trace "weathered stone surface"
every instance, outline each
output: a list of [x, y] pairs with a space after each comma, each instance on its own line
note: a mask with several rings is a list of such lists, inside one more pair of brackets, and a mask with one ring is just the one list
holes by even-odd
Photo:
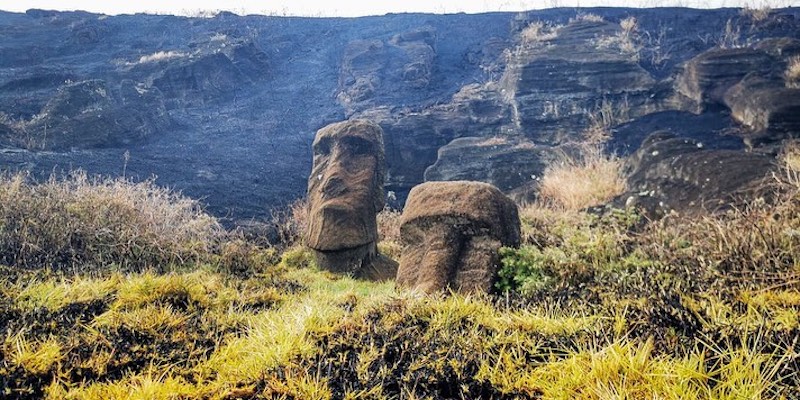
[[431, 27], [423, 27], [395, 35], [387, 42], [378, 39], [353, 41], [348, 44], [341, 65], [339, 79], [339, 91], [337, 98], [345, 109], [348, 116], [358, 111], [385, 104], [393, 103], [402, 98], [415, 97], [415, 92], [426, 87], [430, 82], [435, 58], [436, 30]]
[[603, 106], [603, 102], [617, 114], [616, 118], [623, 119], [633, 118], [665, 108], [669, 91], [656, 88], [656, 82], [649, 73], [640, 66], [634, 54], [627, 54], [612, 45], [606, 45], [602, 39], [615, 40], [621, 29], [619, 25], [610, 22], [574, 21], [567, 25], [542, 34], [540, 38], [530, 43], [523, 42], [511, 56], [500, 84], [507, 101], [513, 104], [516, 127], [523, 134], [538, 143], [557, 144], [576, 139], [591, 122], [590, 115]]
[[180, 99], [184, 101], [190, 101], [195, 98], [206, 99], [217, 98], [233, 92], [236, 88], [247, 84], [249, 80], [233, 63], [227, 56], [221, 53], [216, 53], [188, 59], [181, 63], [170, 65], [153, 80], [153, 85], [161, 90], [167, 97]]
[[800, 55], [800, 42], [797, 38], [785, 37], [777, 37], [775, 38], [768, 38], [760, 41], [752, 46], [755, 50], [763, 51], [774, 57], [786, 60], [795, 56]]
[[231, 45], [226, 45], [222, 50], [231, 61], [236, 68], [253, 81], [270, 76], [270, 62], [266, 53], [251, 41], [242, 41]]
[[682, 73], [676, 81], [676, 88], [678, 92], [695, 102], [696, 107], [695, 112], [701, 112], [708, 105], [721, 105], [726, 91], [737, 83], [748, 74], [752, 73], [767, 75], [773, 71], [778, 61], [764, 51], [751, 48], [738, 48], [730, 49], [714, 48], [703, 53], [687, 62]]
[[538, 180], [542, 175], [548, 164], [557, 159], [562, 152], [561, 149], [545, 145], [536, 145], [530, 141], [501, 138], [466, 137], [457, 139], [440, 148], [436, 162], [425, 170], [425, 181], [457, 181], [461, 180], [486, 182], [495, 186], [506, 194]]
[[401, 241], [404, 246], [396, 283], [425, 292], [431, 292], [448, 289], [460, 292], [487, 292], [492, 290], [499, 264], [498, 250], [502, 246], [518, 246], [520, 242], [520, 224], [516, 205], [492, 185], [479, 182], [458, 181], [454, 182], [427, 182], [415, 187], [409, 195], [401, 220]]
[[475, 85], [467, 85], [454, 95], [449, 103], [432, 107], [419, 112], [409, 111], [405, 112], [393, 111], [386, 108], [374, 109], [361, 113], [360, 117], [372, 119], [384, 128], [388, 171], [387, 188], [399, 194], [402, 199], [413, 186], [423, 182], [426, 169], [437, 161], [439, 149], [456, 138], [465, 137], [491, 137], [510, 132], [511, 110], [503, 100], [495, 85]]
[[745, 141], [776, 142], [786, 138], [800, 136], [800, 88], [787, 88], [782, 79], [771, 78], [773, 79], [764, 78], [754, 75], [749, 75], [727, 91], [724, 98], [725, 103], [731, 110], [731, 116], [748, 129], [749, 134], [745, 137]]
[[75, 148], [96, 148], [123, 145], [141, 141], [168, 126], [170, 121], [160, 94], [157, 89], [149, 90], [135, 87], [132, 81], [123, 81], [117, 90], [109, 87], [103, 80], [91, 80], [67, 84], [58, 89], [54, 96], [49, 99], [40, 112], [28, 120], [22, 120], [6, 125], [5, 134], [0, 134], [0, 140], [11, 146], [39, 150], [61, 150]]
[[651, 135], [643, 143], [640, 149], [626, 161], [629, 192], [619, 197], [616, 202], [630, 206], [644, 205], [652, 217], [674, 210], [686, 214], [714, 211], [725, 208], [746, 198], [753, 198], [752, 194], [759, 189], [760, 183], [775, 167], [775, 158], [760, 154], [731, 150], [707, 150], [701, 142], [686, 138], [680, 138], [668, 132], [659, 132]]
[[306, 244], [314, 251], [319, 266], [334, 272], [351, 274], [357, 277], [373, 279], [389, 279], [395, 276], [396, 264], [377, 253], [377, 230], [376, 215], [384, 206], [383, 182], [385, 175], [385, 161], [381, 128], [376, 124], [363, 120], [353, 120], [332, 124], [318, 131], [313, 144], [314, 164], [308, 182], [309, 214], [309, 225], [306, 235]]
[[[522, 136], [538, 145], [561, 145], [563, 140], [575, 140], [590, 121], [588, 115], [609, 104], [615, 118], [632, 120], [631, 125], [610, 127], [637, 141], [624, 143], [628, 152], [635, 150], [645, 134], [664, 127], [689, 135], [681, 127], [699, 120], [662, 117], [663, 124], [638, 124], [644, 114], [669, 110], [696, 110], [696, 103], [682, 95], [674, 96], [674, 78], [682, 72], [674, 67], [713, 47], [729, 21], [741, 22], [736, 10], [650, 9], [586, 9], [608, 21], [571, 23], [577, 11], [565, 8], [514, 13], [438, 15], [400, 14], [363, 18], [288, 18], [222, 13], [210, 19], [154, 15], [106, 16], [82, 12], [32, 11], [28, 13], [0, 12], [0, 105], [1, 169], [25, 169], [39, 178], [78, 167], [90, 173], [141, 179], [158, 176], [158, 182], [206, 202], [209, 211], [230, 223], [269, 216], [271, 208], [280, 207], [305, 194], [311, 162], [310, 145], [317, 129], [348, 117], [375, 117], [385, 131], [389, 186], [401, 200], [410, 188], [423, 181], [425, 169], [437, 162], [438, 149], [461, 137]], [[55, 132], [48, 123], [23, 132], [17, 129], [35, 119], [62, 87], [86, 81], [104, 81], [113, 109], [121, 103], [124, 80], [146, 99], [159, 93], [161, 98], [145, 108], [127, 105], [123, 113], [88, 111], [102, 117], [68, 129], [79, 140], [41, 151], [22, 151], [8, 140], [27, 133], [35, 140]], [[757, 43], [751, 47], [776, 59], [775, 67], [781, 74], [800, 34], [800, 9], [772, 10], [769, 23], [740, 26], [740, 43]], [[631, 16], [637, 18], [640, 52], [623, 52], [615, 43], [621, 19]], [[565, 25], [533, 46], [521, 46], [519, 31], [537, 20], [551, 27]], [[706, 107], [701, 119], [732, 120], [725, 106]], [[355, 101], [349, 106], [336, 96], [353, 88]], [[377, 49], [359, 48], [357, 43], [380, 43]], [[503, 90], [506, 82], [521, 94], [531, 92], [528, 97]], [[727, 129], [714, 122], [708, 133]], [[167, 115], [157, 115], [163, 102]]]
[[644, 140], [654, 132], [674, 129], [675, 135], [680, 134], [680, 137], [694, 140], [703, 144], [705, 149], [719, 149], [740, 150], [744, 148], [742, 138], [729, 133], [739, 130], [736, 122], [731, 119], [729, 115], [721, 113], [710, 113], [696, 114], [685, 111], [666, 111], [647, 115], [614, 128], [613, 134], [606, 146], [609, 153], [621, 156], [627, 156], [639, 149]]

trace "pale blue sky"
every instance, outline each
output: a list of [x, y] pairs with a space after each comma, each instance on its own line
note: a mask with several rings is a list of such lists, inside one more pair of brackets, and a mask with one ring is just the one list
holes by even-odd
[[195, 15], [204, 10], [226, 10], [241, 14], [293, 15], [316, 16], [347, 16], [380, 15], [391, 12], [424, 12], [443, 13], [466, 12], [471, 13], [493, 11], [514, 11], [558, 7], [621, 6], [639, 7], [683, 6], [698, 8], [738, 7], [747, 6], [758, 8], [767, 5], [774, 8], [793, 6], [800, 6], [800, 0], [539, 0], [534, 1], [526, 0], [392, 0], [354, 1], [350, 0], [336, 1], [314, 0], [243, 0], [234, 2], [218, 0], [171, 1], [157, 0], [122, 1], [72, 0], [0, 0], [0, 9], [10, 11], [23, 11], [30, 8], [65, 10], [84, 10], [101, 13], [114, 14], [143, 12], [188, 15]]

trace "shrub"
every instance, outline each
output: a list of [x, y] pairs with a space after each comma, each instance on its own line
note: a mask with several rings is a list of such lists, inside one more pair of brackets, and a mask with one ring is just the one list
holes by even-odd
[[0, 176], [0, 262], [21, 267], [51, 267], [59, 269], [75, 267], [117, 265], [130, 268], [161, 267], [169, 264], [198, 262], [207, 255], [222, 231], [216, 219], [204, 213], [197, 202], [167, 189], [156, 187], [152, 181], [136, 183], [123, 179], [88, 178], [84, 172], [75, 172], [62, 181], [52, 178], [37, 185], [21, 174]]
[[557, 35], [557, 32], [560, 26], [550, 26], [540, 21], [529, 23], [520, 33], [521, 44], [530, 46], [542, 42], [554, 39]]
[[525, 244], [518, 249], [505, 248], [501, 250], [501, 267], [496, 287], [501, 290], [516, 290], [528, 296], [542, 289], [551, 289], [555, 287], [576, 287], [594, 280], [602, 280], [602, 275], [622, 272], [645, 262], [642, 255], [631, 248], [633, 241], [632, 230], [640, 224], [640, 216], [632, 210], [612, 210], [603, 215], [595, 215], [582, 212], [554, 210], [538, 205], [523, 207], [521, 214]]
[[667, 35], [668, 29], [662, 25], [656, 34], [645, 30], [640, 37], [642, 44], [642, 51], [650, 65], [658, 69], [662, 69], [671, 57], [672, 46], [667, 46]]
[[541, 181], [539, 189], [539, 199], [547, 204], [569, 210], [577, 210], [604, 203], [622, 193], [626, 188], [625, 180], [621, 172], [622, 162], [617, 157], [604, 154], [602, 148], [597, 145], [585, 145], [578, 156], [573, 157], [565, 155], [546, 169]]
[[308, 227], [309, 204], [307, 198], [302, 198], [295, 201], [285, 208], [280, 210], [274, 210], [272, 213], [272, 224], [276, 228], [278, 239], [277, 245], [282, 248], [288, 248], [294, 245], [302, 242], [304, 234]]
[[738, 48], [742, 46], [741, 41], [741, 28], [737, 25], [729, 18], [726, 23], [724, 31], [717, 37], [716, 42], [717, 46], [721, 48]]
[[768, 19], [773, 9], [765, 2], [759, 6], [755, 6], [748, 4], [743, 7], [740, 11], [740, 15], [749, 18], [752, 22], [754, 24], [762, 23]]
[[604, 36], [596, 39], [596, 45], [598, 49], [607, 48], [616, 48], [624, 54], [628, 55], [635, 61], [639, 61], [641, 52], [643, 48], [643, 39], [639, 33], [639, 27], [638, 22], [635, 17], [628, 17], [621, 20], [619, 24], [621, 29], [614, 36]]
[[231, 237], [220, 243], [215, 260], [215, 264], [223, 270], [238, 276], [248, 276], [254, 273], [262, 272], [269, 267], [274, 265], [280, 261], [278, 250], [272, 247], [263, 247], [256, 244], [251, 241], [238, 237], [232, 234]]
[[786, 144], [781, 153], [780, 159], [785, 175], [789, 182], [794, 184], [795, 187], [800, 187], [800, 141], [793, 141]]
[[502, 266], [498, 272], [498, 281], [495, 287], [502, 291], [516, 290], [525, 293], [529, 293], [538, 290], [550, 287], [554, 284], [555, 278], [551, 270], [546, 267], [547, 258], [540, 250], [532, 246], [524, 246], [518, 249], [503, 247], [500, 252]]
[[642, 45], [639, 44], [638, 23], [635, 17], [628, 17], [620, 21], [621, 30], [618, 35], [618, 44], [621, 51], [634, 56], [634, 58], [638, 60]]
[[581, 136], [587, 144], [599, 146], [607, 142], [611, 137], [611, 128], [615, 126], [626, 122], [630, 120], [630, 106], [626, 95], [622, 101], [616, 104], [611, 101], [604, 99], [597, 105], [593, 111], [587, 113], [589, 121], [589, 126], [583, 131]]

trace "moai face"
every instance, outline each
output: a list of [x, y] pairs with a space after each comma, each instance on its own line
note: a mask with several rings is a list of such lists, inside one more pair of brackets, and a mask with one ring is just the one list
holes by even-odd
[[487, 292], [492, 290], [499, 261], [498, 249], [503, 245], [519, 245], [519, 222], [515, 204], [491, 185], [474, 182], [429, 182], [414, 188], [410, 194], [402, 217], [401, 241], [404, 248], [397, 276], [398, 285], [411, 287], [424, 292], [450, 289], [460, 292]]
[[417, 290], [428, 292], [449, 288], [459, 292], [488, 292], [492, 290], [494, 270], [499, 262], [497, 251], [503, 244], [483, 227], [476, 223], [462, 218], [443, 217], [441, 218], [421, 218], [405, 224], [402, 229], [402, 243], [405, 248], [401, 261], [403, 276], [398, 278], [403, 285], [404, 280], [414, 283]]
[[[330, 125], [318, 131], [313, 144], [314, 157], [312, 170], [308, 183], [308, 194], [310, 206], [309, 227], [306, 237], [306, 244], [315, 251], [324, 252], [327, 258], [334, 252], [352, 251], [367, 246], [373, 254], [377, 237], [376, 215], [384, 206], [383, 183], [385, 173], [382, 129], [372, 122], [355, 120]], [[347, 266], [339, 266], [332, 269], [351, 268]]]

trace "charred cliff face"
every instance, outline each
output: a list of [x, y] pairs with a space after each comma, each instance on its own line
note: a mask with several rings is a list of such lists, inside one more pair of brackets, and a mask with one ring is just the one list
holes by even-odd
[[64, 13], [35, 10], [22, 14], [0, 12], [0, 167], [9, 170], [27, 170], [40, 177], [80, 167], [94, 174], [149, 178], [205, 201], [215, 214], [234, 221], [262, 215], [304, 194], [311, 165], [314, 131], [345, 118], [367, 118], [383, 128], [387, 171], [387, 190], [395, 193], [400, 206], [411, 187], [428, 180], [481, 180], [526, 199], [535, 196], [536, 180], [547, 164], [594, 128], [603, 128], [610, 150], [623, 155], [633, 153], [651, 132], [667, 130], [683, 139], [701, 141], [706, 149], [751, 150], [770, 156], [783, 140], [798, 137], [797, 83], [785, 74], [800, 52], [800, 22], [795, 9], [773, 10], [765, 20], [755, 20], [735, 10], [635, 9], [557, 10], [448, 16], [409, 14], [349, 19], [287, 18], [222, 14], [210, 19], [150, 15], [108, 16], [79, 12]]

